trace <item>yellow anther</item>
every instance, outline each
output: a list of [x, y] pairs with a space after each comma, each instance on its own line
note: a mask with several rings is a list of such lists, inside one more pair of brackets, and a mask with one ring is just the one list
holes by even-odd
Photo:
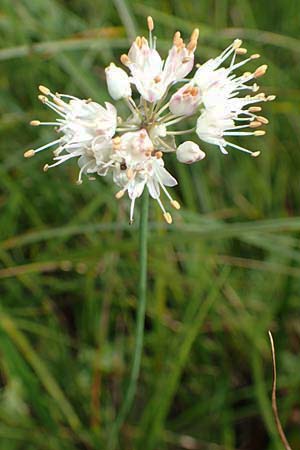
[[38, 85], [40, 86], [38, 88], [41, 93], [47, 96], [48, 95], [51, 93], [50, 89], [42, 85]]
[[253, 56], [252, 54], [250, 58], [254, 60], [255, 59], [256, 59], [260, 58], [260, 54], [253, 54]]
[[176, 209], [177, 210], [179, 210], [181, 206], [180, 205], [178, 201], [174, 200], [173, 200], [169, 203], [171, 203], [172, 207]]
[[157, 151], [155, 154], [156, 158], [158, 159], [162, 158], [163, 154], [161, 151]]
[[38, 120], [32, 120], [30, 123], [31, 126], [39, 126], [41, 122]]
[[33, 149], [29, 149], [31, 150], [27, 150], [24, 154], [25, 159], [26, 158], [30, 158], [34, 156], [35, 155], [35, 151]]
[[266, 134], [266, 131], [262, 130], [258, 130], [253, 133], [255, 136], [262, 136]]
[[46, 163], [43, 168], [43, 171], [46, 172], [48, 171], [49, 167], [48, 163], [47, 165]]
[[256, 119], [263, 124], [265, 124], [265, 125], [269, 123], [269, 120], [266, 118], [262, 116], [257, 116]]
[[148, 16], [147, 19], [147, 23], [149, 31], [153, 31], [154, 27], [154, 22], [152, 17], [150, 16]]
[[238, 39], [235, 39], [233, 43], [233, 47], [235, 50], [239, 48], [239, 46], [240, 48], [242, 44], [242, 40]]
[[118, 199], [120, 199], [124, 196], [125, 192], [124, 190], [122, 190], [118, 191], [115, 195], [115, 198]]
[[238, 48], [235, 50], [235, 51], [237, 55], [245, 55], [247, 53], [247, 49], [245, 48], [240, 48], [242, 47]]
[[266, 72], [268, 68], [268, 66], [267, 65], [263, 65], [259, 67], [255, 70], [254, 75], [257, 79], [258, 78], [264, 75]]
[[248, 111], [251, 112], [258, 112], [262, 111], [262, 108], [258, 106], [253, 106], [249, 108]]
[[249, 128], [256, 128], [261, 126], [262, 124], [262, 123], [258, 121], [255, 121], [251, 122], [249, 126], [251, 127]]
[[267, 97], [266, 100], [271, 101], [275, 100], [276, 99], [276, 95], [271, 95]]
[[256, 158], [257, 157], [262, 153], [259, 151], [255, 151], [257, 152], [252, 152], [251, 156]]
[[128, 168], [126, 172], [127, 177], [129, 180], [133, 178], [134, 174], [134, 172], [132, 168]]
[[122, 54], [120, 58], [120, 60], [123, 65], [128, 66], [130, 64], [130, 60], [127, 54]]
[[42, 103], [46, 103], [48, 101], [47, 97], [43, 95], [39, 95], [38, 98]]
[[166, 211], [163, 215], [165, 220], [168, 224], [172, 224], [173, 221], [172, 218], [171, 214], [167, 212]]
[[58, 97], [53, 97], [53, 99], [54, 103], [58, 105], [59, 106], [65, 106], [65, 103]]

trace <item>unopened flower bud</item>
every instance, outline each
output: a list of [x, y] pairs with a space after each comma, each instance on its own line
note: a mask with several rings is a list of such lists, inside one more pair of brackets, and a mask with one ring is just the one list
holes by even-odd
[[200, 149], [198, 145], [191, 141], [187, 141], [178, 146], [178, 147], [176, 151], [176, 155], [179, 162], [187, 164], [191, 164], [201, 160], [207, 155]]
[[172, 114], [183, 116], [189, 116], [194, 114], [197, 110], [199, 106], [201, 99], [200, 89], [198, 87], [191, 85], [186, 85], [181, 88], [171, 97], [170, 102], [169, 108]]
[[118, 100], [125, 97], [130, 97], [132, 93], [131, 89], [130, 84], [129, 78], [126, 72], [122, 69], [116, 66], [115, 64], [111, 63], [105, 70], [106, 74], [106, 78], [108, 90], [110, 95], [114, 100]]

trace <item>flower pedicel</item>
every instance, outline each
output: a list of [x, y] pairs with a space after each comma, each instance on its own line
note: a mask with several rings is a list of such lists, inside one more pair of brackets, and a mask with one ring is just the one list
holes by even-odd
[[[137, 37], [127, 54], [121, 55], [121, 61], [129, 73], [112, 63], [105, 70], [109, 94], [115, 100], [123, 99], [129, 110], [129, 116], [124, 119], [118, 116], [115, 106], [107, 102], [104, 107], [91, 100], [82, 100], [72, 96], [58, 93], [53, 94], [46, 86], [40, 86], [39, 100], [53, 110], [58, 116], [54, 122], [31, 121], [32, 126], [54, 126], [61, 137], [39, 148], [26, 151], [24, 156], [28, 158], [43, 150], [53, 147], [53, 163], [44, 165], [45, 171], [73, 158], [77, 158], [80, 169], [77, 182], [82, 184], [82, 175], [86, 174], [92, 180], [97, 175], [103, 176], [111, 175], [114, 182], [119, 188], [115, 198], [119, 199], [127, 192], [131, 200], [130, 221], [133, 222], [135, 202], [147, 187], [151, 197], [157, 201], [168, 224], [172, 223], [172, 215], [166, 210], [161, 198], [162, 192], [174, 209], [181, 209], [178, 201], [174, 200], [167, 188], [175, 186], [178, 181], [165, 169], [164, 153], [173, 152], [181, 163], [191, 164], [204, 158], [205, 154], [194, 141], [187, 141], [177, 146], [175, 137], [195, 132], [200, 140], [218, 146], [223, 154], [227, 154], [229, 148], [240, 150], [256, 157], [260, 152], [247, 149], [228, 140], [232, 136], [262, 136], [266, 132], [258, 128], [268, 123], [267, 119], [261, 115], [261, 108], [258, 103], [274, 100], [275, 96], [256, 93], [259, 88], [255, 81], [266, 73], [267, 65], [262, 65], [252, 72], [236, 75], [235, 70], [260, 57], [257, 53], [237, 63], [237, 57], [245, 55], [247, 50], [241, 47], [242, 41], [237, 39], [215, 59], [211, 59], [199, 67], [191, 78], [187, 78], [194, 66], [194, 55], [199, 33], [198, 29], [193, 30], [189, 43], [185, 45], [179, 32], [175, 33], [172, 46], [166, 60], [162, 60], [156, 48], [156, 39], [153, 35], [154, 24], [152, 18], [148, 16], [149, 39]], [[194, 121], [194, 127], [186, 130], [174, 130], [175, 126], [188, 118]], [[132, 96], [133, 86], [141, 97], [136, 102]], [[240, 96], [244, 90], [248, 95]]]

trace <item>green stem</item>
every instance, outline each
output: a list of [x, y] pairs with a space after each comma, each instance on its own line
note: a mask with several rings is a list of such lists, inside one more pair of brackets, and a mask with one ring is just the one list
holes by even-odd
[[144, 336], [144, 328], [146, 308], [147, 288], [147, 262], [148, 240], [148, 214], [149, 194], [145, 190], [142, 197], [141, 214], [140, 218], [139, 231], [139, 274], [138, 297], [136, 331], [136, 337], [135, 348], [129, 383], [125, 398], [118, 416], [117, 416], [111, 435], [109, 449], [113, 450], [117, 447], [118, 435], [120, 430], [133, 403], [137, 388], [137, 383], [140, 371]]

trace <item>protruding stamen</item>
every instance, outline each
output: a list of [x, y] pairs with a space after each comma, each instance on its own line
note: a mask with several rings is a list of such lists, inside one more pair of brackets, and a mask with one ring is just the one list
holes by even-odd
[[155, 155], [157, 159], [161, 159], [163, 155], [164, 154], [160, 151], [157, 151], [155, 154]]
[[262, 136], [266, 134], [266, 131], [262, 130], [258, 130], [253, 132], [254, 136]]
[[50, 89], [42, 85], [41, 86], [40, 84], [38, 88], [41, 93], [47, 96], [51, 93]]
[[35, 155], [35, 151], [33, 149], [29, 149], [31, 150], [27, 150], [24, 154], [25, 159], [26, 158], [30, 158], [34, 156]]
[[43, 171], [46, 172], [48, 171], [49, 167], [48, 163], [47, 165], [46, 163], [43, 168]]
[[172, 207], [176, 209], [177, 210], [179, 210], [181, 206], [180, 205], [178, 201], [174, 200], [173, 200], [169, 203], [171, 203]]
[[255, 59], [259, 59], [260, 58], [260, 54], [254, 54], [250, 56], [250, 59], [254, 60]]
[[255, 158], [259, 156], [261, 153], [260, 151], [255, 151], [257, 152], [252, 152], [251, 156]]
[[276, 99], [276, 95], [271, 95], [269, 96], [268, 96], [266, 100], [269, 101], [274, 101]]
[[163, 216], [165, 220], [168, 224], [172, 224], [173, 221], [172, 218], [171, 214], [167, 212], [163, 213]]

